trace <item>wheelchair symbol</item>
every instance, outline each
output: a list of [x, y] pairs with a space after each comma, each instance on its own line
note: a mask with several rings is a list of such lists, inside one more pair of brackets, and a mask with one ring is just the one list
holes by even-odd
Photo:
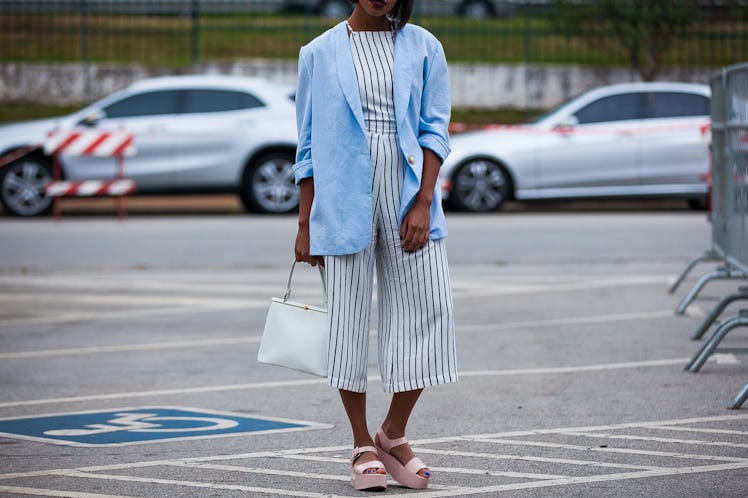
[[116, 413], [116, 418], [109, 420], [104, 424], [89, 424], [77, 429], [62, 429], [45, 431], [44, 435], [76, 437], [116, 432], [147, 433], [173, 433], [186, 432], [219, 431], [234, 428], [240, 423], [236, 421], [222, 418], [167, 416], [160, 416], [156, 413], [129, 413]]

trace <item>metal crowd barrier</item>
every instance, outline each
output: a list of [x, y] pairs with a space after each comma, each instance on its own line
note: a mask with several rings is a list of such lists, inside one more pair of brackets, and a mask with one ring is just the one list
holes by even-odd
[[[711, 78], [712, 190], [712, 249], [689, 265], [686, 272], [699, 260], [709, 257], [717, 257], [723, 261], [723, 265], [700, 279], [676, 311], [681, 314], [706, 283], [717, 278], [731, 278], [748, 279], [748, 62], [724, 68]], [[748, 348], [718, 348], [719, 344], [730, 331], [738, 327], [748, 326], [748, 309], [741, 309], [736, 315], [723, 319], [686, 367], [688, 372], [698, 372], [710, 356], [716, 351], [742, 354], [748, 354]], [[735, 301], [748, 299], [748, 286], [740, 286], [737, 291], [722, 298], [693, 335], [692, 339], [700, 339], [707, 331], [729, 304]], [[748, 384], [746, 384], [732, 401], [731, 408], [739, 408], [748, 397]]]

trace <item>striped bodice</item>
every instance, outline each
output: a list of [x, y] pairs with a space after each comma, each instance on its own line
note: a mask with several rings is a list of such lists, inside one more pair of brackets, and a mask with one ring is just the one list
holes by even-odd
[[391, 134], [396, 133], [396, 125], [394, 108], [393, 85], [394, 33], [390, 31], [352, 31], [349, 26], [350, 42], [354, 65], [358, 82], [362, 108], [367, 128], [370, 133], [385, 134]]

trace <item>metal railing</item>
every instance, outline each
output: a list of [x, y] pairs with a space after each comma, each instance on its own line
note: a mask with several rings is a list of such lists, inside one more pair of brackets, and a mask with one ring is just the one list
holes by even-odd
[[[296, 59], [300, 46], [338, 21], [322, 15], [325, 6], [336, 2], [345, 9], [346, 0], [0, 0], [0, 62], [131, 62], [168, 67], [186, 66], [200, 62], [223, 61], [243, 57], [266, 57]], [[448, 59], [456, 62], [581, 64], [599, 66], [628, 66], [632, 63], [631, 40], [622, 40], [605, 24], [583, 35], [559, 24], [554, 0], [490, 0], [493, 16], [480, 19], [471, 18], [460, 0], [415, 0], [414, 21], [432, 31], [443, 42]], [[675, 36], [660, 55], [662, 67], [688, 67], [715, 68], [748, 59], [748, 18], [745, 0], [726, 0], [719, 3], [719, 10], [699, 10], [687, 33]], [[642, 50], [649, 42], [634, 43]]]
[[[712, 247], [709, 253], [710, 257], [721, 259], [724, 264], [716, 271], [702, 277], [677, 309], [681, 314], [707, 282], [719, 278], [748, 279], [748, 62], [724, 68], [711, 78], [712, 186]], [[717, 348], [730, 331], [738, 327], [748, 326], [748, 309], [743, 309], [736, 315], [723, 319], [686, 367], [689, 372], [698, 372], [710, 356], [715, 352], [748, 353], [748, 348]], [[739, 286], [738, 291], [722, 298], [693, 335], [692, 339], [700, 339], [717, 320], [726, 307], [732, 302], [748, 299], [748, 286]], [[748, 397], [748, 383], [733, 400], [731, 408], [739, 408]]]

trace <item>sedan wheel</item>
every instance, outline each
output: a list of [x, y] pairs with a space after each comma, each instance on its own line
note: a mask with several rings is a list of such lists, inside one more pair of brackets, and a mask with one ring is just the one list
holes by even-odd
[[511, 181], [503, 168], [493, 161], [480, 159], [468, 162], [461, 166], [452, 177], [452, 189], [448, 198], [451, 206], [456, 209], [465, 211], [484, 212], [497, 210], [509, 196], [511, 191]]
[[278, 214], [291, 212], [297, 209], [299, 201], [299, 190], [296, 184], [293, 169], [293, 157], [287, 153], [272, 153], [264, 156], [252, 163], [245, 174], [241, 196], [247, 210], [264, 213]]
[[45, 187], [52, 179], [51, 169], [48, 163], [42, 158], [26, 156], [0, 169], [0, 200], [6, 210], [11, 214], [18, 216], [34, 216], [47, 213], [51, 209], [52, 199], [46, 196]]

